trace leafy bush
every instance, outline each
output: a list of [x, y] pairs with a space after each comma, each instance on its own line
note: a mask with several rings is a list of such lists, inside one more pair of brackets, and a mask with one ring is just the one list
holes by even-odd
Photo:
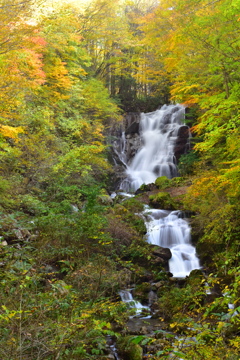
[[49, 211], [49, 209], [45, 203], [41, 201], [36, 197], [30, 194], [26, 194], [22, 196], [21, 195], [21, 200], [20, 207], [22, 211], [31, 215], [35, 215], [37, 216], [47, 214]]
[[135, 197], [127, 199], [121, 204], [127, 209], [127, 210], [133, 213], [139, 213], [143, 211], [144, 209], [144, 204], [139, 200]]
[[194, 165], [201, 160], [200, 159], [198, 152], [194, 150], [191, 150], [189, 153], [181, 155], [178, 163], [178, 167], [179, 171], [182, 176], [189, 175], [193, 174], [194, 170]]

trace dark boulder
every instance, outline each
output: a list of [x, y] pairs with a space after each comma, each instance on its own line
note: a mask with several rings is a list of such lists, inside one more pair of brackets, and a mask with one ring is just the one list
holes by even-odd
[[171, 260], [172, 254], [169, 248], [164, 248], [157, 245], [150, 245], [152, 254], [157, 257], [161, 258], [165, 261]]

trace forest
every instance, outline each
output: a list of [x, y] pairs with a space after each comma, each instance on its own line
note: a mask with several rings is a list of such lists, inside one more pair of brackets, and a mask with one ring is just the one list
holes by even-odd
[[[93, 0], [80, 6], [75, 3], [62, 2], [51, 6], [43, 0], [0, 0], [0, 241], [0, 359], [5, 360], [152, 360], [165, 359], [208, 360], [238, 360], [240, 355], [240, 264], [240, 129], [239, 105], [240, 101], [240, 0]], [[122, 196], [110, 197], [116, 186], [114, 166], [112, 158], [112, 129], [119, 128], [128, 113], [152, 112], [164, 104], [183, 104], [186, 108], [186, 123], [191, 129], [191, 149], [180, 157], [178, 164], [180, 176], [172, 179], [157, 178], [155, 185], [159, 191], [168, 191], [174, 204], [191, 214], [192, 237], [203, 269], [194, 271], [184, 280], [179, 281], [172, 279], [164, 264], [155, 265], [153, 254], [146, 240], [146, 228], [140, 213], [155, 195], [143, 185], [141, 194], [123, 201]], [[126, 324], [134, 313], [119, 297], [119, 291], [134, 285], [136, 299], [144, 302], [150, 289], [156, 293], [154, 324], [150, 330], [144, 325], [136, 331], [130, 331]]]

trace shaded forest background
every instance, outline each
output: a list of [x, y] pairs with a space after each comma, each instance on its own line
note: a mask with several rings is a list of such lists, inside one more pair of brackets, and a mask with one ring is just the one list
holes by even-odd
[[[110, 130], [128, 112], [149, 112], [166, 103], [182, 103], [188, 108], [186, 121], [191, 128], [193, 134], [191, 151], [180, 159], [179, 168], [183, 179], [188, 185], [188, 191], [182, 200], [184, 207], [195, 214], [192, 224], [198, 243], [198, 252], [207, 271], [209, 283], [228, 294], [235, 306], [239, 308], [240, 172], [239, 104], [240, 96], [239, 66], [240, 28], [239, 5], [237, 0], [211, 0], [115, 1], [95, 0], [83, 9], [68, 5], [49, 11], [43, 1], [0, 0], [0, 224], [1, 330], [0, 357], [4, 359], [109, 359], [105, 353], [107, 335], [120, 338], [119, 332], [128, 318], [128, 309], [117, 297], [118, 290], [140, 279], [149, 270], [156, 281], [165, 275], [149, 263], [149, 250], [144, 238], [145, 229], [141, 219], [135, 213], [141, 210], [141, 205], [137, 200], [114, 204], [108, 196], [114, 174], [109, 157], [111, 140], [109, 136]], [[182, 350], [186, 359], [237, 359], [240, 346], [238, 329], [239, 321], [234, 317], [225, 322], [223, 317], [227, 299], [219, 296], [209, 304], [202, 301], [204, 292], [199, 283], [181, 289], [167, 288], [160, 298], [165, 318], [171, 328], [189, 335], [190, 329], [199, 327], [204, 335], [199, 341]], [[167, 346], [149, 359], [167, 358], [169, 351]]]

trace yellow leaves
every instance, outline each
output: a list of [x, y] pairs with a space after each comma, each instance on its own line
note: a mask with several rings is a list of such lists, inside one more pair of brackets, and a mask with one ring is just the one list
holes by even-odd
[[230, 339], [229, 342], [231, 346], [232, 346], [239, 351], [240, 349], [240, 337], [238, 336], [233, 339]]
[[14, 139], [17, 143], [18, 139], [18, 134], [23, 133], [24, 133], [24, 131], [22, 127], [14, 127], [0, 124], [0, 132], [4, 137]]
[[199, 89], [199, 84], [190, 84], [192, 85], [188, 85], [182, 86], [181, 91], [181, 92], [185, 93], [189, 93], [190, 92], [194, 89], [194, 90]]
[[170, 324], [170, 328], [173, 329], [177, 327], [178, 325], [179, 324], [175, 322]]
[[34, 50], [30, 48], [21, 49], [21, 52], [16, 51], [16, 54], [18, 61], [14, 63], [15, 81], [20, 83], [22, 87], [29, 91], [29, 92], [39, 88], [45, 81], [46, 76], [43, 70], [42, 54], [38, 53]]
[[217, 331], [220, 332], [221, 332], [226, 325], [226, 322], [220, 321], [219, 323], [218, 321], [217, 327]]
[[198, 92], [200, 85], [198, 84], [189, 84], [189, 86], [187, 82], [184, 82], [180, 81], [175, 83], [172, 87], [171, 94], [171, 99], [178, 102], [182, 103], [185, 105], [190, 107], [196, 105], [199, 101], [199, 97]]
[[47, 63], [44, 67], [44, 71], [46, 72], [46, 85], [43, 86], [47, 91], [49, 96], [54, 103], [62, 99], [66, 99], [70, 96], [69, 92], [71, 88], [72, 84], [67, 67], [66, 68], [66, 63], [62, 61], [59, 57], [55, 56], [56, 57], [48, 57]]
[[91, 315], [91, 313], [81, 313], [81, 318], [86, 319], [84, 318], [89, 318]]

